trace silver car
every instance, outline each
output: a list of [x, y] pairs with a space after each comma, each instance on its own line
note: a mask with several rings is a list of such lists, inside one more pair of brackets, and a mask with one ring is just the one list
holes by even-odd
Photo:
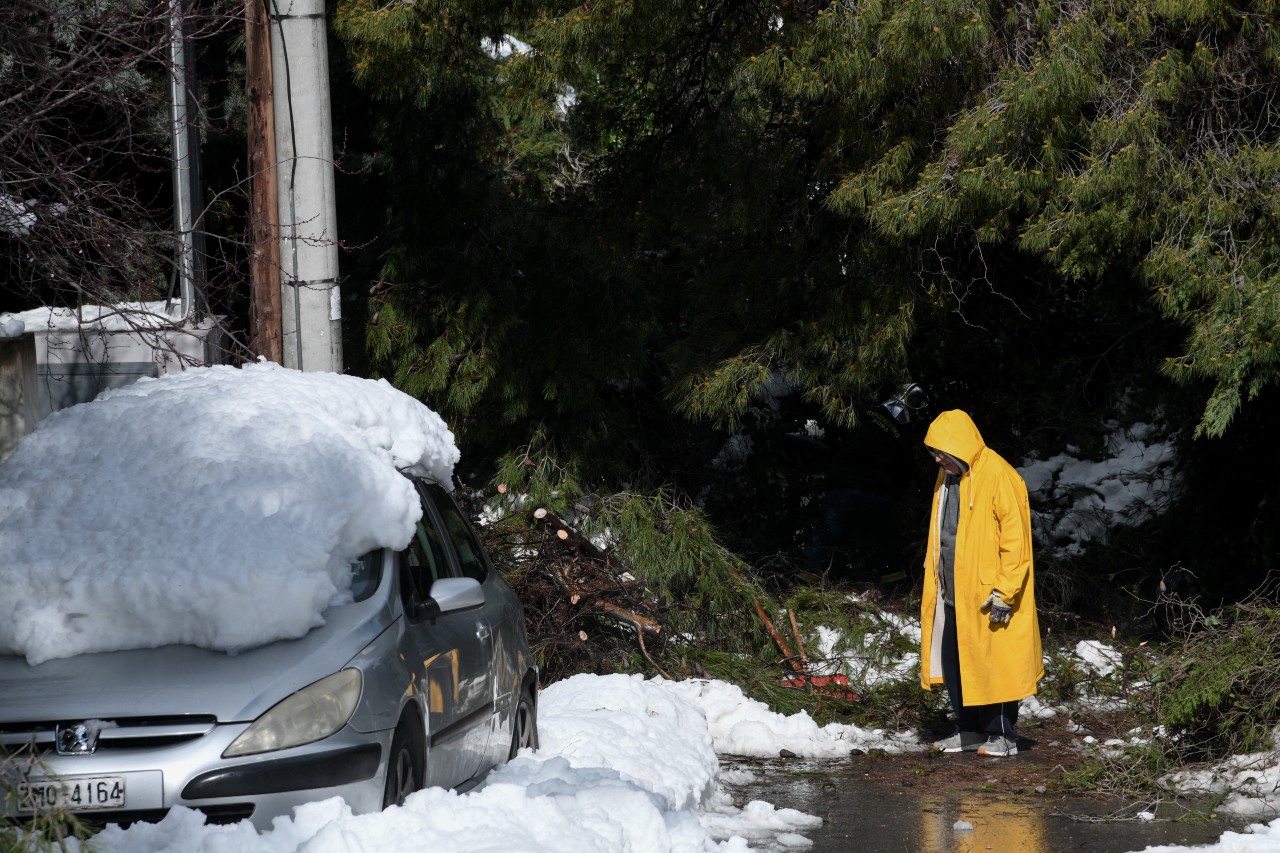
[[22, 658], [0, 655], [0, 747], [9, 754], [6, 807], [10, 815], [59, 806], [97, 823], [159, 820], [173, 806], [197, 807], [216, 823], [250, 819], [260, 830], [301, 803], [341, 795], [357, 814], [379, 810], [426, 785], [465, 789], [524, 747], [536, 747], [537, 669], [528, 645], [520, 602], [492, 565], [460, 508], [440, 485], [414, 480], [424, 508], [412, 542], [404, 551], [376, 550], [353, 565], [352, 603], [328, 608], [324, 624], [297, 640], [279, 641], [236, 655], [185, 646], [79, 655], [31, 666]]

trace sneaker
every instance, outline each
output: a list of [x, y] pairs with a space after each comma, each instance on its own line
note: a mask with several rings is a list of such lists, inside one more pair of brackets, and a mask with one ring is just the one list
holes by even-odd
[[1009, 757], [1016, 756], [1018, 752], [1016, 739], [999, 735], [991, 735], [976, 751], [981, 755], [995, 757]]
[[977, 732], [957, 731], [951, 735], [932, 744], [933, 749], [946, 753], [953, 753], [978, 750], [984, 741], [983, 735]]

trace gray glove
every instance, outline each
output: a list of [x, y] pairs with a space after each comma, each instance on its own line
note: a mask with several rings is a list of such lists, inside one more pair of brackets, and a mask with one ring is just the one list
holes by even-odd
[[992, 624], [1008, 624], [1012, 615], [1012, 607], [1007, 604], [1002, 600], [997, 592], [993, 591], [988, 598], [983, 604], [980, 610], [985, 612], [989, 609], [989, 619]]

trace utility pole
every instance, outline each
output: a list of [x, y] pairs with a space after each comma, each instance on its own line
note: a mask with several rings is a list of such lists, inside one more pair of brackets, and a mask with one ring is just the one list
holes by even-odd
[[275, 110], [280, 253], [283, 364], [300, 370], [341, 372], [343, 368], [337, 233], [325, 10], [323, 0], [270, 0], [271, 63]]
[[193, 52], [186, 34], [185, 20], [187, 9], [186, 0], [171, 0], [168, 6], [170, 77], [170, 120], [175, 228], [178, 240], [175, 252], [175, 263], [183, 317], [201, 321], [207, 313], [207, 295], [205, 291], [204, 237], [203, 230], [203, 197], [200, 174], [200, 151], [198, 122], [192, 120], [192, 105], [196, 99], [193, 93], [196, 89]]
[[270, 34], [267, 3], [271, 0], [245, 0], [246, 39], [246, 98], [248, 106], [248, 152], [250, 192], [250, 261], [251, 317], [250, 346], [253, 353], [275, 363], [283, 363], [281, 301], [281, 274], [275, 127]]

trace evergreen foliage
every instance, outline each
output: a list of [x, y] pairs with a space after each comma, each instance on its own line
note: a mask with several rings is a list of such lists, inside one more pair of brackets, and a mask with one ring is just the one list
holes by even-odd
[[[915, 98], [929, 96], [949, 82], [956, 109], [940, 111], [926, 135], [897, 130], [911, 119], [887, 114], [881, 128], [894, 128], [865, 157], [852, 161], [829, 203], [891, 239], [933, 244], [940, 240], [1008, 246], [1047, 265], [1064, 281], [1105, 281], [1146, 295], [1189, 332], [1184, 350], [1167, 358], [1167, 373], [1176, 378], [1203, 378], [1215, 383], [1197, 432], [1221, 436], [1240, 404], [1276, 380], [1277, 149], [1275, 10], [1267, 3], [1230, 4], [1105, 2], [1082, 7], [1024, 3], [1002, 10], [940, 4], [868, 4], [833, 12], [853, 26], [870, 24], [871, 54], [889, 52], [896, 68], [908, 60], [893, 54], [906, 27], [923, 41], [913, 76], [920, 89], [901, 92], [899, 103], [918, 120]], [[878, 103], [879, 77], [853, 87], [869, 108]], [[839, 48], [834, 41], [810, 67], [821, 77]]]
[[383, 6], [348, 0], [334, 18], [362, 86], [378, 101], [380, 160], [388, 195], [383, 273], [370, 340], [377, 365], [404, 387], [441, 405], [465, 431], [535, 425], [573, 436], [574, 453], [607, 447], [636, 421], [616, 411], [621, 387], [633, 390], [663, 420], [678, 415], [729, 428], [766, 388], [794, 387], [835, 422], [852, 423], [855, 401], [915, 365], [923, 314], [952, 307], [970, 281], [1025, 302], [1076, 285], [1113, 292], [1111, 311], [1145, 300], [1185, 332], [1184, 344], [1164, 353], [1168, 376], [1212, 383], [1198, 432], [1220, 436], [1240, 405], [1276, 380], [1277, 50], [1274, 9], [1263, 0], [1236, 4], [1103, 2], [1080, 7], [1027, 1], [1003, 7], [963, 2], [861, 2], [820, 5], [616, 0], [563, 7], [439, 1]]
[[[599, 494], [584, 492], [569, 468], [562, 466], [549, 451], [531, 446], [503, 463], [501, 474], [506, 475], [500, 497], [493, 501], [494, 511], [520, 540], [528, 537], [521, 531], [538, 526], [528, 515], [535, 508], [546, 508], [609, 556], [607, 570], [617, 576], [628, 572], [644, 587], [645, 610], [663, 625], [657, 648], [673, 647], [658, 654], [688, 655], [687, 644], [757, 656], [770, 642], [756, 616], [756, 607], [776, 608], [776, 603], [755, 579], [752, 569], [724, 546], [702, 511], [659, 487], [646, 493], [626, 492]], [[520, 548], [498, 542], [498, 551], [509, 554]], [[507, 559], [518, 565], [524, 557], [514, 554]]]
[[[958, 0], [808, 3], [629, 0], [565, 4], [438, 0], [388, 5], [343, 0], [333, 19], [369, 118], [371, 176], [362, 202], [382, 205], [376, 232], [380, 269], [370, 279], [369, 367], [439, 409], [459, 436], [467, 476], [500, 483], [494, 472], [518, 445], [548, 447], [583, 490], [639, 495], [663, 485], [673, 501], [690, 494], [733, 549], [748, 543], [752, 561], [802, 540], [798, 518], [774, 510], [803, 491], [784, 454], [754, 458], [750, 495], [717, 494], [731, 479], [713, 465], [728, 433], [768, 447], [790, 423], [757, 415], [780, 394], [828, 423], [853, 425], [856, 408], [886, 383], [909, 377], [927, 383], [936, 407], [974, 410], [989, 444], [1016, 463], [1039, 448], [1086, 444], [1122, 398], [1136, 396], [1153, 416], [1182, 425], [1180, 452], [1214, 459], [1213, 478], [1233, 448], [1191, 447], [1190, 436], [1220, 437], [1276, 383], [1277, 289], [1277, 16], [1267, 0], [979, 4]], [[1148, 574], [1192, 554], [1209, 559], [1228, 543], [1183, 524], [1172, 541], [1123, 558]], [[1227, 518], [1262, 494], [1262, 486], [1213, 508]]]
[[1272, 746], [1275, 725], [1280, 722], [1280, 608], [1274, 586], [1256, 592], [1240, 603], [1200, 617], [1177, 651], [1166, 659], [1157, 677], [1156, 708], [1160, 721], [1182, 737], [1181, 751], [1196, 758], [1220, 758], [1257, 751]]
[[383, 262], [374, 290], [368, 341], [373, 368], [441, 410], [467, 446], [490, 458], [512, 449], [511, 430], [527, 439], [546, 421], [588, 454], [617, 437], [616, 414], [643, 365], [644, 292], [627, 284], [627, 271], [618, 263], [599, 268], [590, 236], [577, 233], [573, 211], [548, 203], [576, 168], [547, 135], [527, 132], [498, 102], [501, 89], [499, 47], [519, 6], [437, 3], [382, 5], [356, 2], [339, 4], [334, 27], [349, 49], [356, 79], [376, 100], [373, 134], [384, 209], [379, 241]]

